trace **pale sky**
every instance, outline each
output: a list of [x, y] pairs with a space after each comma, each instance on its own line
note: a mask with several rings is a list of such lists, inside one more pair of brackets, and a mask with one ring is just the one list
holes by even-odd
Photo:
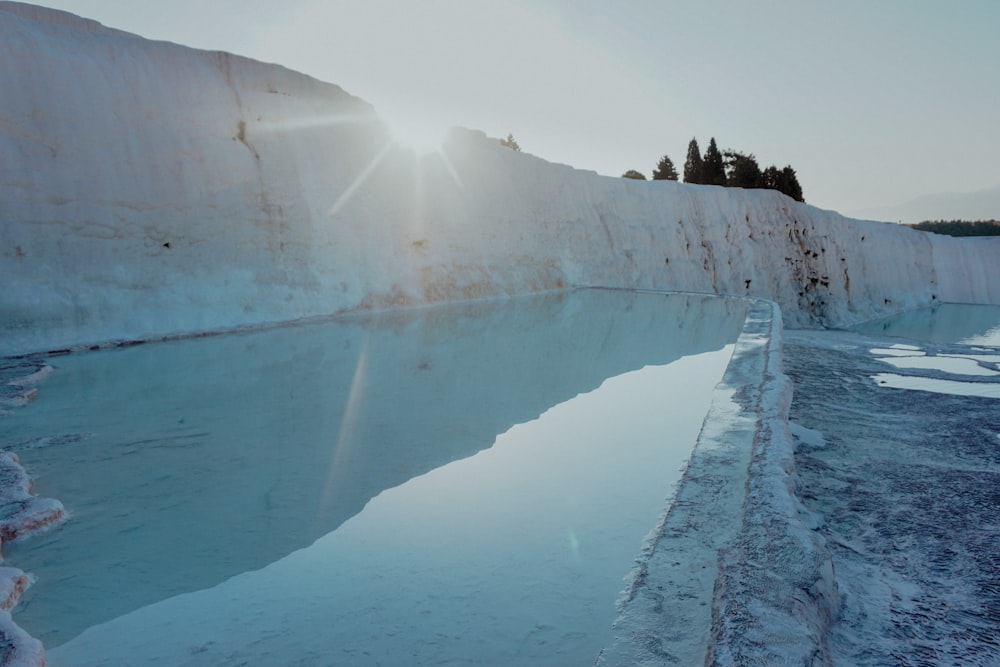
[[615, 3], [580, 0], [175, 0], [153, 3], [130, 0], [49, 0], [45, 3], [147, 37], [234, 53], [281, 64], [337, 85], [373, 104], [388, 121], [420, 134], [439, 134], [452, 125], [476, 128], [498, 138], [512, 132], [524, 151], [552, 161], [613, 176], [635, 168], [649, 175], [659, 158], [667, 153], [681, 171], [689, 140], [696, 136], [703, 151], [713, 135], [720, 146], [755, 154], [761, 166], [792, 164], [809, 203], [846, 212], [904, 202], [925, 194], [982, 190], [1000, 186], [1000, 48], [1000, 3], [995, 0], [755, 0], [633, 0]]

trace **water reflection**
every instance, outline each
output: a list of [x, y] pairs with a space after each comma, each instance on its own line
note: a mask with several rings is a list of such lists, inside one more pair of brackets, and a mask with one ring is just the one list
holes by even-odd
[[[286, 661], [289, 646], [304, 662], [342, 650], [344, 662], [375, 663], [373, 649], [390, 662], [423, 650], [418, 663], [444, 659], [458, 642], [478, 655], [544, 660], [556, 643], [585, 644], [591, 608], [611, 603], [630, 562], [614, 566], [612, 593], [595, 584], [602, 550], [623, 550], [627, 562], [662, 508], [670, 471], [686, 458], [694, 439], [678, 424], [656, 420], [686, 413], [696, 432], [705, 410], [694, 397], [719, 379], [743, 318], [743, 304], [712, 298], [590, 291], [405, 312], [258, 333], [185, 341], [54, 359], [57, 370], [34, 405], [4, 423], [11, 426], [3, 444], [15, 445], [41, 493], [63, 499], [74, 519], [58, 530], [7, 550], [8, 560], [39, 576], [15, 618], [46, 643], [54, 664], [71, 656], [109, 656], [114, 644], [130, 655], [209, 664]], [[614, 534], [645, 504], [636, 537]], [[603, 384], [604, 399], [566, 401]], [[684, 357], [722, 349], [706, 367]], [[640, 413], [653, 418], [653, 436], [639, 431]], [[674, 435], [681, 452], [657, 458]], [[461, 614], [437, 613], [457, 601]], [[61, 650], [54, 648], [92, 627]], [[541, 566], [531, 577], [525, 564]]]
[[957, 304], [946, 303], [856, 325], [853, 329], [866, 334], [895, 336], [937, 343], [973, 345], [1000, 347], [1000, 306]]

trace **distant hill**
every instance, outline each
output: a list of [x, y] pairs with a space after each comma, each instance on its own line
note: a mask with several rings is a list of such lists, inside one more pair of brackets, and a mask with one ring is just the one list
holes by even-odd
[[995, 220], [981, 221], [942, 220], [938, 221], [926, 221], [909, 226], [915, 229], [940, 234], [954, 236], [1000, 236], [1000, 221]]
[[954, 193], [940, 193], [925, 195], [902, 204], [850, 211], [846, 214], [853, 218], [913, 224], [930, 220], [985, 220], [1000, 219], [1000, 186], [972, 192]]

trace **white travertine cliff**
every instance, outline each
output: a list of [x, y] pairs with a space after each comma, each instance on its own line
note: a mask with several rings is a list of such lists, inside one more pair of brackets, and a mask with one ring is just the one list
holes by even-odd
[[[724, 381], [720, 385], [678, 497], [645, 550], [618, 625], [620, 639], [603, 654], [602, 664], [656, 664], [664, 635], [662, 590], [700, 587], [715, 599], [696, 619], [675, 614], [670, 631], [691, 655], [708, 654], [714, 665], [755, 655], [761, 623], [731, 624], [733, 604], [755, 604], [770, 633], [788, 630], [784, 656], [823, 656], [826, 629], [836, 614], [837, 584], [826, 548], [800, 513], [787, 415], [791, 386], [781, 371], [781, 322], [794, 327], [834, 327], [937, 302], [1000, 303], [1000, 239], [953, 239], [881, 223], [858, 221], [793, 201], [778, 193], [604, 177], [511, 151], [476, 131], [454, 130], [440, 153], [419, 156], [396, 144], [371, 106], [339, 88], [275, 65], [143, 39], [59, 11], [0, 1], [0, 356], [264, 325], [337, 313], [585, 286], [658, 289], [759, 297], [779, 303], [755, 302]], [[15, 664], [44, 664], [43, 648], [0, 611], [0, 659]], [[25, 371], [0, 392], [0, 410], [28, 401], [46, 369], [21, 358]], [[689, 554], [691, 543], [704, 565], [702, 578], [676, 582], [673, 553]], [[784, 565], [778, 587], [755, 568], [751, 553]], [[33, 500], [53, 521], [62, 519], [60, 504]], [[26, 475], [11, 464], [11, 486], [28, 492]], [[783, 608], [805, 590], [809, 603]], [[6, 505], [21, 508], [20, 494]]]
[[339, 88], [271, 64], [139, 38], [71, 15], [18, 3], [0, 3], [0, 191], [0, 355], [277, 322], [341, 312], [580, 286], [653, 288], [764, 297], [778, 301], [789, 326], [836, 326], [939, 301], [1000, 303], [1000, 241], [943, 238], [885, 224], [849, 220], [771, 192], [603, 177], [511, 151], [477, 132], [454, 130], [442, 152], [419, 157], [394, 143], [372, 107]]

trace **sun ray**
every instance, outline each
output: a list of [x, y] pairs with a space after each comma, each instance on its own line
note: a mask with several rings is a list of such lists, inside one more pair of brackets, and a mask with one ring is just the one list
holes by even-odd
[[444, 146], [442, 146], [440, 150], [437, 152], [441, 159], [448, 173], [454, 182], [460, 189], [465, 188], [458, 173], [453, 163], [448, 155]]
[[330, 508], [335, 489], [339, 481], [342, 464], [354, 443], [359, 419], [363, 406], [363, 398], [367, 375], [368, 336], [366, 336], [360, 350], [347, 399], [344, 406], [337, 437], [317, 511], [317, 520], [322, 520], [326, 511]]
[[395, 145], [390, 141], [384, 145], [381, 149], [348, 187], [344, 190], [330, 209], [330, 216], [334, 216], [347, 204], [357, 191], [367, 180]]
[[335, 114], [307, 116], [291, 119], [273, 120], [261, 119], [256, 128], [264, 132], [272, 132], [290, 130], [300, 130], [331, 126], [352, 124], [357, 125], [367, 124], [376, 125], [383, 122], [377, 117], [370, 113], [345, 113], [341, 114]]

